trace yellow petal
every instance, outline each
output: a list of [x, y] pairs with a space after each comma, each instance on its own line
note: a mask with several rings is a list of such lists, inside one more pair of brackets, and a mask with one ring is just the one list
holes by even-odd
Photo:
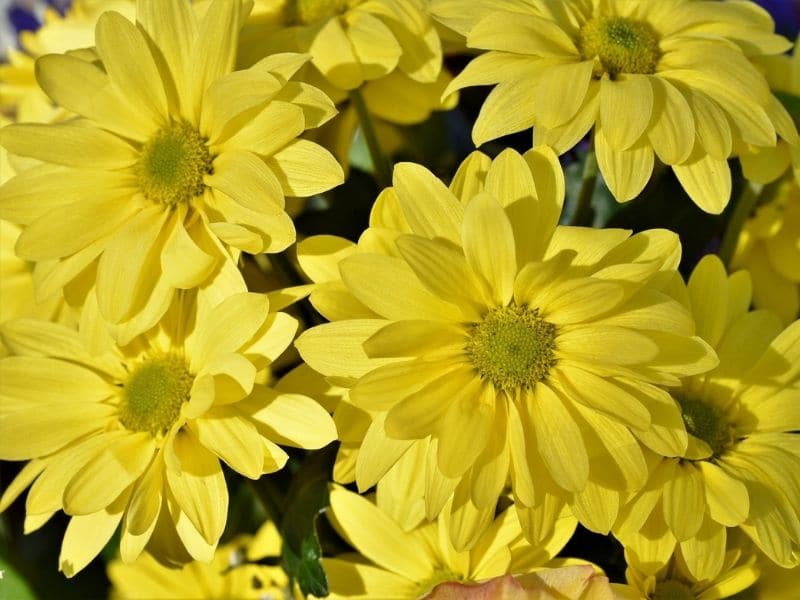
[[405, 235], [398, 238], [396, 243], [401, 254], [422, 283], [442, 300], [450, 302], [457, 301], [466, 319], [477, 320], [480, 316], [475, 302], [481, 297], [481, 293], [473, 281], [474, 277], [470, 271], [464, 254], [451, 246], [419, 236]]
[[[192, 59], [192, 44], [197, 34], [197, 24], [190, 6], [183, 3], [145, 1], [137, 3], [136, 12], [136, 23], [143, 28], [161, 51], [178, 89], [182, 90], [186, 89], [188, 69]], [[183, 94], [179, 94], [183, 103], [187, 101]], [[183, 114], [192, 114], [185, 109]]]
[[538, 451], [553, 480], [565, 490], [576, 492], [585, 488], [589, 473], [589, 462], [580, 431], [573, 418], [565, 407], [563, 401], [548, 387], [541, 383], [536, 386], [533, 394], [527, 400], [527, 409], [536, 433], [536, 439]]
[[599, 377], [587, 371], [577, 368], [557, 368], [557, 372], [552, 375], [565, 385], [569, 398], [616, 420], [630, 427], [641, 430], [646, 430], [650, 425], [650, 414], [638, 398], [624, 389], [616, 385], [614, 380]]
[[718, 466], [708, 461], [699, 461], [700, 468], [704, 481], [706, 500], [708, 504], [709, 514], [716, 522], [729, 527], [734, 527], [742, 523], [747, 517], [749, 513], [749, 498], [747, 490], [744, 484], [729, 475]]
[[595, 145], [599, 167], [605, 181], [618, 203], [633, 199], [643, 190], [649, 179], [652, 172], [654, 161], [652, 146], [641, 143], [626, 150], [614, 150], [608, 142], [602, 129], [597, 128], [595, 135]]
[[390, 437], [402, 439], [423, 439], [429, 435], [434, 434], [443, 426], [443, 421], [451, 404], [464, 392], [465, 382], [468, 382], [472, 375], [466, 368], [443, 374], [420, 389], [410, 394], [404, 389], [397, 397], [406, 396], [388, 410], [384, 429]]
[[136, 109], [147, 115], [156, 128], [167, 124], [169, 114], [166, 95], [158, 68], [145, 39], [135, 25], [116, 12], [110, 11], [102, 14], [96, 24], [96, 47], [104, 67], [111, 80], [121, 93], [130, 99]]
[[462, 227], [462, 241], [467, 262], [475, 273], [479, 275], [487, 285], [491, 297], [496, 304], [502, 306], [507, 305], [511, 298], [517, 273], [516, 256], [513, 232], [507, 216], [498, 202], [488, 194], [480, 194], [472, 199], [465, 209]]
[[206, 178], [206, 184], [220, 190], [242, 206], [256, 212], [275, 215], [281, 212], [284, 206], [284, 198], [281, 186], [276, 176], [261, 159], [251, 152], [239, 150], [225, 152], [215, 158], [214, 163], [214, 174]]
[[65, 532], [59, 557], [59, 569], [66, 577], [71, 578], [85, 567], [100, 553], [115, 531], [122, 517], [124, 509], [130, 494], [129, 490], [124, 493], [112, 504], [105, 509], [91, 514], [73, 517], [70, 521]]
[[185, 84], [189, 87], [191, 102], [189, 107], [195, 120], [199, 119], [201, 100], [206, 91], [215, 80], [232, 71], [235, 64], [238, 33], [242, 25], [241, 12], [241, 2], [231, 2], [227, 0], [215, 0], [209, 7], [198, 29], [191, 52], [188, 67], [190, 74]]
[[364, 76], [360, 63], [353, 52], [353, 48], [343, 28], [340, 18], [329, 18], [318, 30], [308, 50], [312, 57], [312, 63], [322, 74], [329, 81], [336, 87], [346, 90], [357, 88], [364, 82]]
[[415, 442], [407, 440], [398, 440], [387, 437], [384, 428], [385, 413], [376, 413], [364, 437], [356, 462], [356, 481], [358, 489], [362, 493], [377, 483], [387, 472]]
[[[565, 123], [574, 117], [583, 103], [592, 78], [594, 59], [580, 62], [554, 65], [542, 72], [533, 91], [534, 103], [537, 124], [546, 127], [556, 127]], [[631, 110], [632, 106], [628, 103], [627, 110]], [[601, 114], [603, 109], [601, 92]], [[633, 108], [634, 115], [637, 109]]]
[[500, 82], [489, 94], [483, 104], [472, 130], [472, 139], [475, 145], [479, 146], [491, 140], [530, 128], [534, 123], [536, 119], [535, 109], [532, 104], [530, 90], [525, 86], [529, 83], [527, 78]]
[[0, 448], [0, 459], [5, 460], [26, 460], [46, 455], [58, 450], [67, 444], [84, 436], [104, 429], [116, 417], [117, 409], [109, 405], [97, 403], [49, 405], [46, 410], [23, 410], [0, 416], [0, 428], [3, 432], [3, 439]]
[[[460, 312], [456, 306], [435, 296], [424, 288], [409, 266], [401, 259], [375, 254], [357, 254], [343, 260], [340, 264], [342, 279], [355, 297], [375, 312], [389, 319], [425, 319], [451, 321], [460, 321]], [[390, 289], [403, 290], [403, 295], [385, 294]]]
[[529, 14], [498, 12], [490, 14], [479, 21], [469, 32], [467, 36], [468, 47], [514, 52], [520, 54], [529, 54], [535, 56], [553, 56], [574, 58], [578, 54], [575, 45], [566, 32], [553, 21]]
[[724, 265], [715, 255], [706, 255], [697, 265], [691, 275], [688, 284], [688, 291], [697, 326], [697, 334], [714, 347], [718, 345], [728, 322], [727, 307], [726, 302], [714, 300], [717, 298], [722, 299], [727, 298], [727, 275]]
[[654, 99], [653, 88], [647, 76], [636, 74], [621, 74], [617, 79], [612, 80], [604, 76], [600, 84], [600, 116], [605, 137], [611, 147], [620, 150], [628, 149], [636, 143], [645, 131], [651, 119]]
[[305, 123], [302, 109], [294, 104], [277, 100], [271, 102], [253, 117], [247, 120], [237, 132], [221, 144], [222, 149], [228, 152], [236, 150], [246, 150], [257, 154], [263, 157], [269, 157], [288, 147], [305, 129]]
[[198, 245], [186, 229], [182, 219], [175, 219], [161, 257], [161, 264], [165, 277], [174, 287], [182, 289], [190, 289], [198, 286], [206, 280], [218, 262], [217, 258], [209, 254]]
[[318, 144], [305, 140], [295, 140], [276, 153], [267, 160], [267, 164], [277, 176], [286, 195], [301, 197], [305, 197], [326, 191], [341, 184], [344, 180], [344, 174], [341, 166], [336, 160], [331, 153]]
[[251, 422], [238, 414], [236, 410], [226, 407], [218, 408], [198, 419], [192, 421], [190, 426], [200, 444], [221, 458], [232, 468], [243, 475], [253, 480], [257, 479], [262, 475], [263, 457], [253, 450], [262, 445], [261, 436]]
[[[277, 394], [271, 393], [272, 398], [267, 405], [251, 415], [253, 419], [266, 427], [267, 436], [274, 442], [298, 448], [313, 449], [321, 448], [337, 438], [337, 432], [333, 421], [327, 411], [317, 402], [306, 396], [298, 394]], [[259, 390], [264, 389], [259, 386]]]
[[328, 580], [330, 592], [333, 598], [358, 597], [363, 591], [367, 590], [378, 597], [388, 600], [401, 600], [413, 597], [417, 590], [418, 584], [413, 580], [385, 569], [344, 559], [323, 558], [323, 567]]
[[399, 526], [367, 499], [335, 485], [330, 493], [330, 513], [332, 522], [339, 532], [363, 555], [376, 564], [390, 571], [404, 576], [412, 580], [422, 580], [429, 576], [431, 569], [426, 552], [416, 539], [402, 531]]
[[692, 89], [686, 89], [684, 93], [693, 113], [697, 136], [700, 143], [708, 154], [717, 159], [725, 159], [732, 153], [732, 134], [730, 124], [723, 110], [710, 98], [700, 91]]
[[166, 453], [172, 452], [180, 470], [169, 467], [169, 460], [166, 473], [168, 486], [181, 510], [207, 543], [214, 544], [219, 540], [225, 525], [228, 505], [228, 495], [223, 474], [216, 456], [197, 443], [189, 434], [180, 432], [176, 434], [167, 448]]
[[159, 263], [158, 255], [152, 251], [157, 242], [170, 213], [155, 205], [142, 210], [117, 231], [103, 253], [98, 266], [96, 289], [98, 304], [104, 317], [113, 323], [118, 323], [130, 317], [132, 312], [147, 303], [154, 286], [154, 278], [158, 276], [158, 271], [151, 271], [152, 266]]
[[443, 420], [439, 433], [438, 466], [444, 475], [454, 477], [461, 475], [473, 464], [488, 442], [491, 435], [495, 412], [495, 393], [491, 385], [483, 385], [478, 378], [473, 378], [463, 389], [450, 406]]
[[134, 165], [138, 160], [138, 153], [118, 136], [98, 128], [88, 126], [84, 123], [66, 123], [51, 125], [26, 123], [10, 125], [0, 130], [0, 144], [11, 153], [66, 166], [95, 169], [122, 169]]
[[429, 238], [442, 237], [459, 244], [463, 208], [461, 204], [441, 181], [425, 168], [413, 163], [400, 163], [395, 166], [393, 174], [393, 186], [404, 215], [413, 233]]
[[691, 576], [698, 580], [713, 580], [719, 575], [724, 563], [726, 543], [726, 528], [706, 516], [701, 527], [693, 537], [680, 543], [680, 553]]
[[346, 34], [352, 46], [353, 51], [362, 68], [364, 79], [374, 79], [384, 76], [393, 70], [396, 66], [403, 50], [390, 29], [379, 19], [364, 11], [352, 11], [344, 16], [347, 26]]
[[675, 469], [673, 477], [665, 482], [663, 500], [665, 521], [679, 541], [686, 540], [696, 535], [702, 524], [705, 511], [705, 498], [703, 480], [696, 468], [691, 465], [680, 465]]
[[[313, 369], [325, 375], [332, 375], [348, 377], [360, 377], [376, 368], [394, 361], [394, 359], [369, 359], [363, 349], [363, 342], [385, 325], [386, 321], [378, 319], [353, 319], [320, 325], [306, 331], [296, 340], [295, 345], [303, 358]], [[335, 354], [330, 352], [331, 347], [337, 347]]]
[[209, 313], [203, 324], [199, 327], [197, 339], [193, 348], [190, 346], [190, 366], [196, 373], [215, 354], [236, 352], [252, 339], [268, 316], [268, 301], [266, 295], [253, 293], [234, 294], [214, 307]]
[[709, 155], [701, 155], [694, 158], [690, 158], [686, 163], [673, 165], [673, 169], [683, 188], [694, 202], [704, 211], [713, 214], [720, 214], [728, 203], [731, 195], [731, 173], [726, 160], [716, 159]]
[[691, 153], [695, 143], [694, 119], [688, 103], [679, 89], [663, 78], [650, 77], [654, 94], [653, 119], [648, 132], [649, 140], [655, 152], [664, 163], [672, 165], [684, 162]]
[[96, 65], [71, 55], [49, 54], [37, 59], [36, 66], [37, 81], [43, 90], [60, 106], [90, 119], [103, 128], [127, 138], [142, 142], [153, 132], [154, 122], [146, 115], [141, 113], [128, 103], [123, 95], [113, 88], [109, 76]]
[[151, 436], [147, 431], [125, 436], [113, 441], [104, 449], [89, 460], [78, 473], [74, 475], [64, 490], [64, 509], [68, 514], [77, 515], [91, 514], [108, 506], [133, 482], [142, 474], [152, 460], [155, 450], [155, 445]]

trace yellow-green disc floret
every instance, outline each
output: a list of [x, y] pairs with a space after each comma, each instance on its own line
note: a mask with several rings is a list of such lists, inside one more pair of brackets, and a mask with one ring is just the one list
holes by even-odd
[[678, 401], [682, 411], [682, 416], [688, 433], [706, 442], [713, 452], [713, 457], [719, 456], [733, 441], [733, 432], [721, 410], [712, 404], [702, 400], [683, 398], [678, 397]]
[[508, 390], [533, 387], [536, 383], [545, 379], [555, 362], [555, 326], [539, 316], [537, 308], [532, 310], [523, 306], [507, 306], [490, 311], [483, 320], [472, 327], [470, 338], [465, 349], [467, 354], [481, 377], [489, 380], [499, 389]]
[[602, 65], [602, 71], [594, 73], [599, 76], [604, 72], [615, 78], [619, 73], [650, 74], [655, 72], [660, 55], [658, 35], [649, 23], [623, 17], [597, 17], [587, 22], [581, 29], [578, 44], [583, 58], [587, 60], [598, 57]]
[[213, 159], [207, 147], [205, 139], [189, 124], [182, 122], [175, 122], [159, 130], [144, 146], [137, 169], [141, 188], [146, 198], [154, 203], [171, 206], [186, 202], [203, 194], [205, 189], [204, 176], [213, 172], [212, 163]]
[[120, 417], [121, 423], [127, 428], [134, 431], [146, 431], [156, 435], [168, 429], [178, 418], [182, 404], [189, 399], [193, 379], [183, 359], [173, 355], [163, 355], [150, 358], [141, 363], [131, 374], [124, 386]]

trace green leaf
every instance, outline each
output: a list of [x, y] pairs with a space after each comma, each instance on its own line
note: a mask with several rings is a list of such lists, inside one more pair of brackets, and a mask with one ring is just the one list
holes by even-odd
[[1, 557], [0, 560], [0, 600], [35, 600], [36, 597], [29, 585], [15, 569]]
[[316, 522], [319, 515], [329, 504], [329, 484], [333, 459], [335, 455], [335, 445], [331, 444], [323, 450], [311, 454], [295, 475], [286, 497], [286, 510], [283, 516], [280, 529], [284, 540], [283, 551], [283, 566], [290, 577], [298, 583], [303, 594], [320, 597], [328, 595], [328, 582], [321, 563], [322, 551], [317, 531]]

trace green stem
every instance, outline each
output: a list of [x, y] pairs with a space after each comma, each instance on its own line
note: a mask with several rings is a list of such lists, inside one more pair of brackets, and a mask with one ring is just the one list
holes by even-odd
[[744, 189], [736, 201], [732, 214], [729, 220], [724, 234], [719, 253], [722, 260], [728, 267], [735, 251], [741, 231], [747, 218], [752, 212], [758, 201], [764, 186], [756, 183], [746, 181]]
[[382, 151], [379, 144], [373, 122], [359, 89], [350, 90], [350, 97], [357, 114], [361, 130], [364, 136], [373, 164], [375, 179], [381, 188], [390, 187], [392, 178], [392, 169], [389, 161]]
[[594, 215], [591, 204], [596, 182], [598, 170], [596, 155], [593, 149], [586, 155], [582, 177], [581, 185], [576, 206], [569, 224], [575, 226], [579, 225], [584, 226], [591, 226]]

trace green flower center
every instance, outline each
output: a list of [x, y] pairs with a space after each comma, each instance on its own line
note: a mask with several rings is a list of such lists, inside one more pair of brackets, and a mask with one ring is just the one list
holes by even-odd
[[692, 435], [704, 441], [712, 450], [714, 458], [722, 454], [733, 441], [733, 432], [721, 410], [717, 407], [705, 401], [678, 397], [677, 399], [682, 411], [682, 417], [688, 432]]
[[596, 77], [606, 72], [613, 78], [621, 73], [651, 74], [655, 72], [660, 55], [658, 35], [649, 23], [623, 17], [595, 17], [586, 23], [580, 31], [578, 45], [584, 59], [589, 60], [599, 56], [602, 67], [600, 72], [595, 72]]
[[175, 122], [161, 129], [144, 146], [137, 169], [141, 188], [147, 199], [155, 203], [170, 206], [189, 201], [203, 194], [206, 187], [203, 180], [204, 176], [213, 172], [212, 159], [205, 140], [192, 126], [184, 122]]
[[289, 0], [286, 5], [286, 19], [289, 24], [297, 24], [308, 25], [323, 19], [332, 17], [342, 13], [348, 8], [348, 0]]
[[135, 369], [124, 386], [124, 393], [120, 416], [120, 421], [127, 429], [135, 431], [146, 431], [156, 435], [168, 429], [178, 418], [182, 404], [189, 399], [193, 379], [183, 359], [174, 355], [161, 355], [147, 359]]
[[513, 305], [492, 310], [481, 322], [473, 326], [465, 350], [481, 377], [489, 380], [499, 389], [508, 390], [533, 387], [536, 383], [546, 378], [552, 366], [556, 363], [555, 352], [556, 327], [539, 316], [538, 309], [532, 309], [522, 306]]
[[666, 580], [657, 583], [656, 589], [652, 596], [652, 600], [695, 600], [696, 596], [691, 591], [684, 583], [676, 580]]

